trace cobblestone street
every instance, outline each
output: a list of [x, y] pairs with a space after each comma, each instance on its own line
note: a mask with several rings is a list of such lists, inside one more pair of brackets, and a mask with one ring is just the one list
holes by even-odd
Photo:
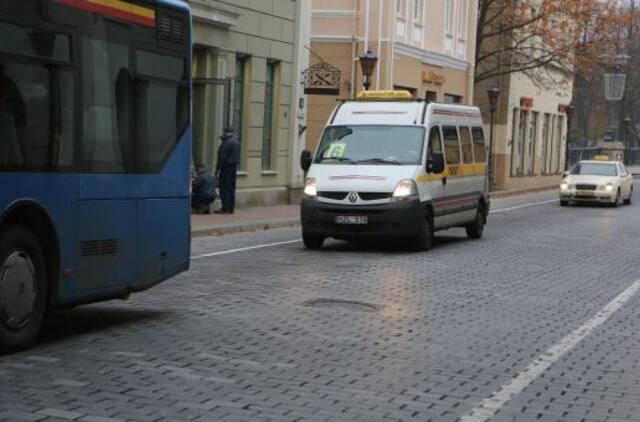
[[[0, 420], [154, 421], [159, 420], [314, 420], [384, 420], [453, 421], [476, 414], [476, 408], [569, 334], [596, 316], [608, 303], [640, 278], [640, 207], [559, 207], [556, 192], [494, 200], [483, 240], [468, 241], [462, 228], [439, 233], [433, 250], [421, 254], [382, 244], [363, 246], [331, 241], [320, 253], [303, 249], [298, 228], [194, 239], [191, 271], [125, 301], [115, 301], [57, 312], [49, 318], [42, 341], [28, 351], [0, 358]], [[634, 295], [619, 309], [501, 405], [491, 420], [557, 420], [618, 421], [640, 420], [640, 295]]]

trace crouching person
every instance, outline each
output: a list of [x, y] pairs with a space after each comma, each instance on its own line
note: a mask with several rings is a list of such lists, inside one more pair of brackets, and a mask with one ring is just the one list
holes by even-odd
[[197, 164], [195, 168], [196, 172], [192, 185], [192, 189], [191, 202], [192, 212], [196, 213], [209, 214], [210, 212], [210, 206], [216, 198], [216, 182], [214, 177], [208, 172], [203, 164]]

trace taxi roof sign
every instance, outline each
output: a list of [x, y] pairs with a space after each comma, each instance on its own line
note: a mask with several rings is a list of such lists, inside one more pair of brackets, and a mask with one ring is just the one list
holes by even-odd
[[409, 91], [403, 90], [395, 90], [393, 91], [362, 91], [357, 94], [356, 98], [363, 100], [414, 100], [413, 95]]
[[594, 157], [593, 158], [594, 161], [609, 161], [611, 160], [609, 156], [608, 155], [604, 155], [600, 154], [602, 155], [597, 155]]

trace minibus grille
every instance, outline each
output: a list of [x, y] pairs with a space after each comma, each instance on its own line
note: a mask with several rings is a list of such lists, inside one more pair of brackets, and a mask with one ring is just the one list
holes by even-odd
[[358, 194], [361, 199], [365, 201], [379, 200], [391, 198], [392, 194], [393, 193], [379, 192], [359, 192]]
[[320, 191], [322, 192], [318, 192], [319, 197], [340, 201], [345, 199], [348, 194], [348, 192], [338, 192]]

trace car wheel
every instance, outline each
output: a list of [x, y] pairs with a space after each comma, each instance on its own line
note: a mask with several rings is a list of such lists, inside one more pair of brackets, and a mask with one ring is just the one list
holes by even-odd
[[473, 222], [465, 227], [467, 236], [470, 239], [478, 239], [482, 238], [485, 224], [484, 211], [483, 207], [484, 206], [480, 205], [477, 210], [475, 218]]
[[569, 201], [565, 200], [560, 200], [560, 206], [567, 206], [569, 205]]
[[12, 352], [26, 348], [35, 341], [41, 329], [46, 311], [48, 288], [48, 280], [45, 256], [39, 240], [31, 231], [21, 226], [11, 226], [0, 235], [0, 353]]
[[628, 198], [624, 200], [624, 204], [627, 205], [631, 205], [632, 203], [632, 199], [633, 189], [631, 189], [629, 194]]
[[419, 228], [419, 232], [413, 241], [413, 248], [417, 251], [426, 251], [430, 249], [433, 244], [434, 234], [433, 217], [431, 211], [426, 212], [425, 220], [421, 227]]
[[313, 250], [318, 250], [322, 249], [325, 238], [321, 236], [303, 233], [303, 243], [306, 249]]

